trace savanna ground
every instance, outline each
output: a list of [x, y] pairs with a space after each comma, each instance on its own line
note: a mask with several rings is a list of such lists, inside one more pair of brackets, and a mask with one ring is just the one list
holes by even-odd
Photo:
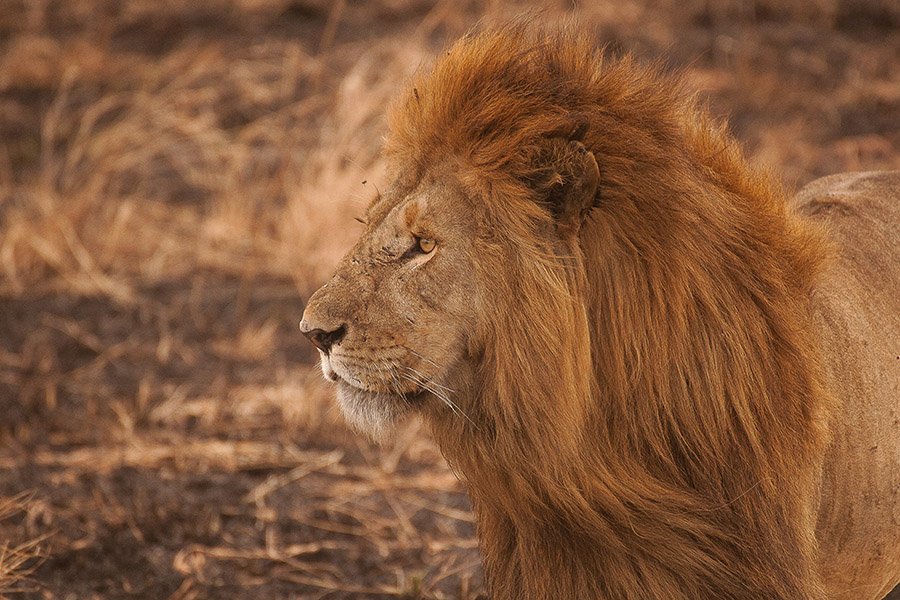
[[[475, 24], [516, 16], [538, 4], [408, 0], [349, 1], [299, 0], [0, 0], [0, 596], [31, 598], [475, 598], [484, 593], [472, 519], [463, 489], [420, 427], [413, 423], [382, 448], [346, 430], [315, 365], [315, 356], [296, 328], [305, 302], [360, 230], [354, 219], [385, 179], [378, 153], [384, 107], [405, 78], [445, 44]], [[790, 187], [842, 170], [900, 168], [900, 8], [890, 0], [621, 0], [544, 3], [541, 20], [575, 17], [615, 54], [628, 51], [681, 68], [755, 158], [776, 166]]]

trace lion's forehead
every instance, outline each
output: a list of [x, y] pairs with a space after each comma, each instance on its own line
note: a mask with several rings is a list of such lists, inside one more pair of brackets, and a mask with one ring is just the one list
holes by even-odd
[[460, 201], [465, 197], [459, 184], [454, 177], [446, 173], [441, 176], [431, 174], [423, 177], [411, 186], [392, 186], [386, 193], [375, 198], [367, 208], [366, 215], [370, 230], [377, 230], [387, 225], [388, 231], [409, 233], [441, 221], [449, 214], [455, 215], [468, 209]]
[[383, 194], [379, 193], [369, 204], [366, 210], [367, 223], [376, 224], [397, 217], [398, 213], [411, 202], [415, 203], [424, 193], [425, 182], [419, 181], [412, 185], [401, 185], [397, 182], [393, 183]]
[[395, 222], [397, 226], [409, 229], [414, 227], [419, 219], [428, 216], [429, 208], [432, 203], [433, 197], [439, 192], [431, 185], [423, 184], [396, 199], [390, 207], [384, 220]]

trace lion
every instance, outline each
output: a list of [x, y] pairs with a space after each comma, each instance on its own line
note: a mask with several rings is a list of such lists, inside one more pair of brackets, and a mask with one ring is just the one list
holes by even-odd
[[713, 119], [675, 76], [628, 58], [609, 59], [582, 34], [517, 24], [465, 36], [413, 82], [389, 112], [385, 152], [394, 181], [366, 209], [364, 234], [305, 308], [300, 328], [319, 350], [324, 376], [337, 384], [337, 399], [350, 424], [375, 436], [386, 436], [406, 416], [420, 415], [471, 495], [489, 590], [494, 599], [880, 599], [900, 580], [900, 174], [855, 174], [814, 182], [793, 203], [771, 173], [749, 164], [724, 124]]

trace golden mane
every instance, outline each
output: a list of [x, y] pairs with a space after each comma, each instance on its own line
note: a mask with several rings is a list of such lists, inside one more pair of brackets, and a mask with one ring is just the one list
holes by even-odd
[[[390, 113], [386, 151], [396, 172], [409, 177], [450, 169], [485, 201], [477, 208], [488, 237], [477, 240], [478, 278], [491, 293], [480, 305], [476, 352], [481, 357], [467, 410], [474, 420], [434, 420], [433, 431], [449, 461], [468, 482], [477, 515], [487, 573], [493, 598], [655, 598], [804, 599], [822, 597], [814, 533], [818, 478], [830, 407], [816, 355], [809, 314], [809, 293], [824, 253], [820, 237], [788, 213], [785, 194], [769, 175], [749, 167], [736, 143], [672, 77], [628, 58], [608, 59], [583, 35], [544, 32], [521, 24], [463, 38], [439, 59], [431, 72], [417, 77]], [[555, 139], [578, 140], [595, 156], [601, 175], [594, 206], [570, 242], [552, 245], [542, 233], [554, 225], [553, 193], [566, 179], [552, 164]]]

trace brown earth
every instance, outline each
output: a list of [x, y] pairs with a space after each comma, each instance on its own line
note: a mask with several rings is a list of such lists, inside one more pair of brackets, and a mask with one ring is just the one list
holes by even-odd
[[[488, 23], [535, 9], [539, 4], [438, 0], [209, 0], [0, 0], [0, 596], [31, 598], [476, 598], [483, 592], [473, 523], [465, 493], [419, 425], [412, 424], [385, 447], [375, 447], [345, 428], [297, 327], [305, 298], [319, 285], [359, 230], [354, 220], [384, 178], [378, 154], [384, 107], [405, 78], [445, 44], [479, 21]], [[900, 168], [900, 9], [891, 0], [726, 0], [626, 0], [604, 3], [544, 2], [540, 19], [577, 19], [614, 53], [630, 52], [680, 68], [756, 159], [773, 165], [793, 188], [821, 175], [847, 170]]]

